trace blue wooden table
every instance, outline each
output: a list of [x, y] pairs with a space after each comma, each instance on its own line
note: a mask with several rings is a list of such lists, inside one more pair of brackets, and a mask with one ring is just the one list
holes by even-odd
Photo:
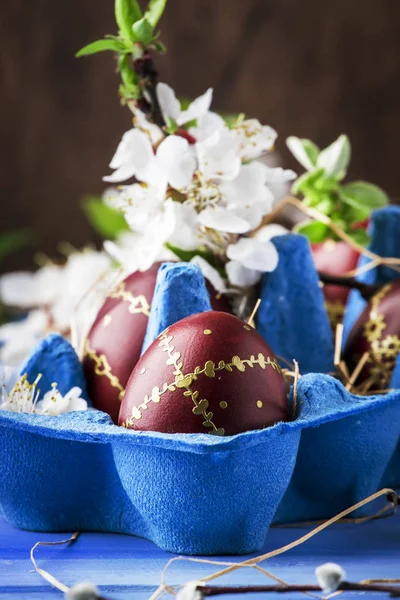
[[[67, 586], [85, 580], [90, 580], [97, 584], [105, 596], [115, 600], [149, 598], [159, 585], [162, 571], [167, 561], [173, 556], [159, 549], [152, 543], [142, 539], [120, 535], [84, 533], [70, 546], [42, 547], [37, 549], [36, 556], [39, 566], [49, 571]], [[289, 583], [315, 583], [314, 567], [328, 561], [339, 562], [346, 571], [348, 580], [358, 581], [367, 578], [400, 578], [400, 515], [362, 524], [349, 524], [335, 525], [298, 547], [263, 563], [264, 567]], [[60, 540], [68, 536], [61, 534], [48, 534], [19, 531], [0, 519], [0, 599], [63, 599], [63, 594], [52, 587], [34, 571], [29, 558], [30, 549], [36, 542]], [[174, 585], [208, 575], [220, 569], [215, 566], [179, 561], [173, 564], [167, 575], [167, 583]], [[290, 528], [286, 529], [270, 529], [263, 553], [282, 546], [306, 533], [311, 528]], [[229, 583], [246, 585], [269, 583], [265, 576], [250, 569], [241, 569], [222, 579], [216, 580], [215, 584]], [[238, 561], [245, 558], [220, 557], [221, 560]], [[368, 594], [367, 599], [388, 597], [383, 595]], [[285, 594], [285, 599], [306, 596]], [[341, 597], [358, 598], [358, 593]], [[274, 600], [276, 595], [268, 595], [269, 599]], [[265, 594], [251, 597], [264, 598]]]

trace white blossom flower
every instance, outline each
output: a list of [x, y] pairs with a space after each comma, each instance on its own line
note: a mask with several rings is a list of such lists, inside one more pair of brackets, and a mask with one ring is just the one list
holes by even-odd
[[61, 272], [63, 276], [57, 299], [52, 303], [50, 311], [52, 320], [56, 328], [62, 331], [68, 330], [76, 307], [79, 302], [83, 297], [101, 278], [105, 276], [111, 267], [111, 261], [107, 253], [90, 250], [85, 250], [87, 251], [72, 253], [69, 257]]
[[187, 251], [194, 250], [200, 246], [205, 241], [205, 237], [200, 228], [198, 220], [198, 215], [193, 206], [170, 201], [170, 208], [175, 220], [175, 225], [169, 240], [166, 240], [173, 246]]
[[278, 263], [278, 253], [274, 245], [269, 241], [260, 241], [255, 238], [241, 238], [234, 244], [230, 244], [227, 248], [226, 254], [230, 260], [226, 266], [228, 277], [232, 285], [243, 287], [247, 287], [255, 284], [260, 280], [262, 273], [274, 271]]
[[134, 176], [141, 180], [146, 182], [152, 178], [155, 158], [153, 147], [149, 138], [144, 132], [138, 129], [132, 128], [124, 134], [110, 163], [110, 168], [115, 170], [113, 174], [103, 177], [103, 180], [109, 182], [122, 182], [127, 180]]
[[204, 583], [200, 581], [191, 581], [184, 585], [178, 592], [176, 596], [177, 600], [203, 600], [204, 595], [202, 593], [198, 588], [204, 587]]
[[315, 572], [317, 579], [319, 587], [320, 586], [324, 593], [330, 594], [336, 592], [338, 588], [345, 578], [345, 572], [341, 566], [335, 563], [326, 563], [316, 568]]
[[3, 276], [0, 280], [0, 298], [5, 305], [21, 308], [34, 308], [43, 309], [42, 312], [34, 312], [24, 321], [9, 324], [0, 329], [0, 341], [6, 337], [9, 349], [19, 347], [23, 349], [29, 347], [33, 336], [37, 342], [37, 335], [50, 326], [63, 331], [69, 328], [71, 318], [78, 302], [100, 277], [104, 275], [111, 267], [110, 258], [104, 253], [87, 249], [82, 252], [75, 252], [70, 254], [64, 266], [49, 265], [41, 268], [36, 273], [21, 272], [11, 273]]
[[265, 165], [266, 169], [265, 172], [265, 182], [268, 188], [273, 194], [275, 203], [282, 199], [283, 197], [287, 196], [290, 190], [290, 182], [297, 178], [297, 174], [292, 170], [288, 169], [284, 169], [280, 167], [270, 167]]
[[268, 168], [261, 163], [255, 161], [251, 163], [243, 165], [237, 177], [233, 181], [225, 182], [220, 186], [222, 197], [225, 201], [229, 209], [234, 211], [236, 215], [244, 219], [248, 222], [249, 226], [248, 230], [255, 230], [260, 224], [263, 217], [271, 211], [274, 201], [274, 196], [266, 184], [266, 177], [268, 173]]
[[74, 387], [64, 396], [60, 393], [55, 384], [53, 384], [53, 389], [47, 392], [41, 400], [37, 403], [35, 413], [54, 416], [76, 411], [82, 411], [87, 409], [87, 402], [81, 397], [82, 391], [80, 387]]
[[244, 288], [250, 287], [256, 284], [260, 281], [262, 274], [260, 271], [249, 269], [244, 266], [238, 261], [230, 260], [225, 266], [226, 271], [229, 281], [231, 285], [239, 287]]
[[150, 140], [153, 146], [156, 145], [163, 139], [164, 135], [163, 131], [156, 124], [152, 123], [148, 120], [143, 112], [136, 108], [134, 108], [134, 120], [133, 118], [135, 128], [143, 132]]
[[11, 390], [6, 389], [4, 384], [1, 391], [1, 399], [0, 410], [22, 413], [38, 414], [55, 416], [69, 412], [87, 410], [87, 402], [79, 396], [81, 396], [82, 390], [78, 387], [73, 387], [64, 397], [57, 389], [56, 384], [53, 384], [53, 389], [45, 394], [42, 400], [39, 400], [40, 392], [38, 386], [41, 378], [40, 374], [32, 384], [28, 382], [26, 374], [16, 380], [15, 384]]
[[195, 126], [189, 128], [188, 130], [191, 136], [198, 142], [202, 142], [208, 138], [218, 130], [222, 129], [227, 128], [226, 123], [222, 117], [216, 113], [209, 111], [199, 118], [198, 118]]
[[104, 244], [105, 251], [122, 265], [124, 269], [130, 272], [148, 270], [154, 262], [164, 259], [165, 253], [165, 243], [173, 238], [177, 222], [177, 204], [170, 199], [161, 204], [159, 211], [155, 213], [152, 219], [140, 233], [136, 232], [131, 234], [125, 233], [118, 238], [117, 242], [107, 241]]
[[1, 302], [7, 306], [12, 306], [25, 309], [40, 306], [48, 306], [55, 300], [60, 293], [60, 288], [63, 279], [62, 268], [53, 264], [43, 267], [34, 273], [19, 271], [6, 274], [0, 278], [0, 296]]
[[33, 384], [29, 383], [26, 375], [25, 375], [17, 379], [12, 389], [8, 391], [2, 388], [2, 395], [1, 399], [0, 410], [20, 413], [23, 412], [31, 413], [35, 412], [36, 407], [40, 392], [37, 388], [37, 385], [40, 379], [39, 375]]
[[44, 338], [47, 333], [48, 321], [48, 316], [46, 312], [42, 310], [32, 310], [24, 319], [7, 323], [7, 324], [0, 326], [0, 360], [10, 366], [18, 368], [28, 356], [40, 339]]
[[[273, 269], [278, 257], [268, 239], [247, 238], [243, 245], [237, 247], [245, 254], [240, 258], [227, 256], [227, 247], [233, 255], [238, 236], [257, 232], [265, 215], [270, 212], [275, 201], [287, 192], [287, 183], [296, 176], [293, 172], [269, 167], [257, 160], [273, 147], [277, 134], [271, 127], [262, 125], [257, 119], [240, 120], [230, 129], [220, 116], [210, 111], [212, 89], [195, 100], [184, 111], [172, 88], [160, 82], [156, 90], [159, 105], [167, 126], [166, 133], [156, 126], [153, 130], [142, 112], [134, 110], [136, 127], [125, 134], [109, 166], [116, 171], [105, 180], [122, 181], [134, 176], [139, 183], [124, 187], [116, 197], [109, 201], [123, 212], [129, 225], [136, 235], [123, 237], [116, 242], [106, 242], [105, 247], [108, 253], [133, 270], [148, 268], [161, 254], [166, 243], [185, 251], [204, 247], [223, 258], [230, 258], [227, 268], [231, 283], [247, 285], [259, 279], [261, 273]], [[258, 261], [253, 257], [257, 252], [261, 253]]]
[[124, 186], [117, 197], [113, 199], [112, 206], [122, 211], [128, 224], [132, 230], [139, 233], [146, 229], [157, 216], [162, 207], [165, 197], [166, 186], [163, 187], [150, 185], [143, 185], [136, 183], [129, 186]]
[[216, 130], [210, 137], [196, 144], [196, 148], [198, 161], [198, 168], [202, 174], [205, 180], [215, 179], [228, 181], [236, 178], [239, 174], [241, 166], [241, 160], [239, 152], [239, 141], [232, 131], [226, 128]]
[[120, 192], [118, 188], [116, 187], [107, 187], [103, 192], [101, 197], [104, 203], [109, 206], [114, 206], [114, 203], [119, 196]]
[[203, 95], [192, 101], [186, 110], [181, 110], [181, 104], [177, 98], [172, 88], [165, 83], [159, 82], [156, 88], [157, 97], [164, 120], [169, 125], [171, 121], [175, 123], [179, 126], [182, 126], [193, 121], [200, 119], [207, 113], [211, 104], [213, 91], [210, 87]]
[[269, 241], [274, 237], [278, 236], [285, 235], [290, 232], [285, 227], [279, 224], [272, 223], [259, 228], [256, 232], [253, 237], [261, 242]]
[[160, 172], [174, 189], [179, 190], [187, 188], [191, 181], [197, 166], [196, 157], [194, 153], [193, 147], [190, 146], [188, 141], [181, 136], [171, 135], [161, 142], [157, 150], [157, 166]]
[[271, 126], [264, 126], [256, 119], [250, 119], [248, 120], [243, 120], [236, 125], [233, 130], [239, 138], [240, 144], [240, 153], [241, 157], [245, 162], [259, 157], [266, 152], [271, 150], [273, 147], [277, 137], [277, 133]]
[[249, 231], [250, 226], [247, 220], [239, 216], [229, 209], [216, 206], [218, 207], [209, 207], [205, 209], [199, 214], [198, 219], [199, 223], [205, 227], [223, 232], [236, 233], [245, 233]]

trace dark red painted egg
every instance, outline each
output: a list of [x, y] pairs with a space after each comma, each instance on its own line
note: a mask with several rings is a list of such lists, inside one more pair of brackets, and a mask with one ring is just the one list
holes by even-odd
[[[157, 275], [161, 263], [155, 263], [147, 272], [134, 272], [111, 291], [99, 312], [85, 342], [83, 364], [89, 395], [95, 407], [109, 414], [113, 420], [117, 422], [122, 398], [129, 378], [140, 356], [147, 326], [151, 303], [155, 288]], [[219, 297], [213, 288], [207, 284], [213, 309], [231, 311], [225, 298]]]
[[116, 423], [121, 403], [126, 384], [140, 356], [150, 311], [150, 306], [154, 291], [159, 264], [155, 264], [147, 272], [136, 272], [130, 275], [110, 292], [98, 314], [86, 340], [83, 366], [88, 388], [89, 395], [97, 409], [107, 412]]
[[131, 429], [175, 433], [210, 433], [216, 435], [231, 435], [250, 430], [266, 428], [280, 421], [288, 420], [288, 405], [284, 381], [277, 359], [260, 334], [247, 324], [236, 317], [226, 313], [211, 311], [183, 319], [163, 332], [148, 349], [137, 364], [129, 380], [121, 406], [119, 424]]
[[[312, 251], [317, 270], [332, 275], [341, 276], [357, 267], [359, 255], [351, 246], [344, 242], [336, 242], [332, 240], [328, 240], [320, 244], [312, 244]], [[335, 326], [336, 322], [341, 322], [343, 316], [345, 304], [350, 290], [342, 286], [328, 285], [324, 285], [323, 290], [327, 309], [331, 322]]]
[[357, 366], [364, 353], [369, 352], [369, 358], [356, 381], [356, 386], [364, 386], [364, 391], [381, 390], [389, 387], [397, 356], [400, 351], [400, 279], [384, 286], [372, 298], [354, 325], [348, 337], [343, 357], [351, 373]]

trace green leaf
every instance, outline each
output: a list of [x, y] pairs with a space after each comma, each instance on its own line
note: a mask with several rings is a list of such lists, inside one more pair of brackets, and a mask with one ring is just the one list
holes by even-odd
[[[367, 208], [359, 206], [352, 206], [346, 203], [342, 208], [341, 213], [345, 222], [350, 226], [360, 222], [364, 221], [368, 218], [370, 214], [370, 210]], [[342, 201], [343, 199], [341, 195]]]
[[372, 210], [383, 207], [389, 203], [389, 199], [386, 193], [379, 187], [369, 183], [361, 181], [357, 181], [340, 187], [340, 193], [343, 201], [356, 208], [363, 208], [367, 210], [369, 214]]
[[361, 228], [360, 228], [352, 230], [348, 231], [347, 230], [347, 235], [352, 238], [352, 240], [362, 246], [367, 246], [370, 241], [370, 236], [367, 231]]
[[287, 146], [290, 151], [299, 163], [308, 171], [314, 170], [320, 151], [318, 147], [311, 140], [305, 139], [301, 139], [294, 136], [289, 136], [286, 141]]
[[210, 251], [200, 248], [193, 250], [188, 251], [177, 247], [167, 242], [165, 246], [178, 257], [181, 261], [185, 262], [189, 262], [196, 256], [200, 256], [209, 263], [212, 267], [216, 269], [223, 278], [226, 278], [226, 273], [223, 266]]
[[168, 0], [150, 0], [148, 9], [145, 13], [145, 16], [153, 28], [154, 29], [159, 21], [164, 11], [167, 1]]
[[326, 215], [330, 215], [334, 209], [335, 207], [335, 203], [331, 195], [324, 193], [322, 193], [317, 203], [313, 204], [314, 207], [320, 212]]
[[148, 45], [152, 40], [154, 36], [153, 32], [153, 28], [149, 21], [145, 16], [142, 19], [134, 23], [132, 27], [133, 34], [136, 41], [140, 42], [144, 45]]
[[22, 230], [17, 230], [4, 233], [0, 235], [0, 261], [4, 259], [8, 255], [13, 253], [26, 246], [30, 244], [34, 241], [34, 235], [32, 231], [33, 230], [26, 229]]
[[179, 130], [179, 126], [178, 125], [174, 119], [170, 117], [167, 117], [167, 129], [166, 129], [169, 134], [174, 134]]
[[304, 222], [297, 225], [294, 229], [295, 232], [306, 236], [311, 243], [319, 243], [325, 240], [329, 235], [329, 229], [327, 225], [319, 221], [312, 221], [310, 222]]
[[191, 119], [193, 120], [189, 121], [182, 125], [182, 128], [186, 130], [191, 129], [189, 128], [194, 128], [198, 126], [198, 119]]
[[120, 40], [112, 39], [103, 39], [91, 43], [87, 45], [77, 52], [75, 56], [78, 58], [84, 56], [92, 55], [104, 51], [109, 51], [120, 52], [125, 50], [126, 46]]
[[311, 172], [307, 172], [302, 175], [293, 183], [292, 188], [292, 193], [295, 194], [301, 192], [305, 193], [305, 190], [310, 187], [314, 187], [316, 183], [320, 178], [324, 178], [324, 169], [319, 169]]
[[186, 262], [190, 262], [190, 261], [194, 256], [198, 255], [202, 255], [200, 250], [193, 250], [189, 251], [181, 249], [169, 243], [166, 243], [166, 247], [178, 257], [181, 261]]
[[115, 0], [115, 18], [121, 34], [127, 39], [134, 41], [134, 37], [132, 29], [133, 24], [142, 19], [142, 12], [139, 4], [137, 0]]
[[324, 176], [315, 181], [315, 187], [317, 191], [328, 193], [333, 192], [337, 192], [339, 186], [338, 181], [334, 178], [330, 177], [326, 177], [324, 173]]
[[120, 233], [131, 230], [130, 229], [122, 213], [105, 203], [101, 198], [94, 196], [89, 196], [83, 199], [83, 209], [88, 219], [94, 230], [106, 239], [116, 239]]
[[351, 155], [351, 148], [349, 140], [347, 136], [341, 135], [336, 141], [322, 151], [320, 153], [317, 160], [317, 168], [323, 168], [327, 177], [335, 177], [340, 180], [345, 176]]

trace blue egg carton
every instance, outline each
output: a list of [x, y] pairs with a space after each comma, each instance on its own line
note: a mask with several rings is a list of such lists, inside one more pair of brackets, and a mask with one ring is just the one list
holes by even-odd
[[149, 539], [167, 551], [192, 555], [245, 554], [260, 550], [272, 520], [282, 522], [329, 517], [377, 490], [385, 469], [394, 451], [399, 436], [400, 410], [400, 392], [363, 398], [349, 394], [338, 381], [328, 376], [311, 374], [300, 378], [298, 389], [298, 412], [295, 420], [257, 431], [219, 438], [203, 434], [166, 434], [128, 430], [115, 426], [107, 415], [95, 409], [53, 417], [4, 412], [0, 414], [0, 454], [3, 466], [0, 487], [0, 502], [2, 515], [18, 528], [45, 532], [96, 531], [130, 534]]
[[[340, 382], [327, 374], [333, 367], [333, 340], [308, 244], [302, 236], [286, 235], [273, 240], [281, 256], [278, 269], [262, 281], [257, 327], [278, 354], [287, 360], [297, 357], [303, 375], [298, 382], [296, 398], [291, 392], [289, 400], [294, 416], [292, 420], [265, 429], [219, 438], [204, 434], [167, 434], [135, 431], [117, 427], [106, 414], [93, 409], [54, 417], [0, 412], [0, 453], [3, 469], [0, 485], [0, 510], [5, 518], [19, 528], [38, 531], [97, 531], [131, 534], [149, 539], [167, 551], [192, 555], [245, 554], [261, 550], [270, 524], [329, 518], [388, 484], [400, 484], [400, 456], [397, 448], [400, 437], [400, 389], [384, 395], [362, 397], [351, 394]], [[169, 324], [191, 313], [189, 296], [183, 303], [169, 293], [183, 294], [182, 289], [190, 290], [191, 272], [196, 278], [196, 312], [200, 296], [204, 295], [202, 310], [209, 310], [208, 292], [199, 285], [197, 266], [171, 265], [160, 269], [149, 322], [152, 337]], [[40, 370], [49, 385], [58, 369], [66, 390], [81, 381], [75, 356], [67, 342], [58, 336], [52, 336], [40, 346], [23, 368], [32, 380]], [[186, 286], [170, 285], [175, 272], [177, 278], [185, 276]], [[322, 373], [312, 373], [315, 364]], [[395, 388], [400, 386], [395, 372]]]

